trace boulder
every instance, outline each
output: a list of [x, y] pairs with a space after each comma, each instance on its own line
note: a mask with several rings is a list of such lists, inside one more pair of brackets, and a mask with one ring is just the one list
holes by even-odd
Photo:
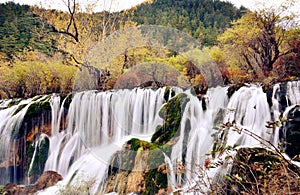
[[187, 95], [183, 93], [181, 93], [169, 100], [161, 109], [159, 113], [160, 117], [165, 120], [163, 126], [158, 126], [155, 133], [153, 135], [151, 139], [151, 142], [155, 144], [162, 145], [163, 145], [170, 141], [174, 138], [178, 136], [180, 136], [180, 131], [179, 133], [181, 120], [186, 104], [190, 101]]
[[164, 163], [164, 157], [163, 153], [156, 144], [151, 143], [137, 139], [133, 138], [126, 143], [121, 151], [116, 154], [112, 160], [109, 170], [108, 175], [109, 175], [105, 193], [117, 192], [119, 194], [128, 194], [132, 193], [137, 194], [156, 194], [160, 191], [168, 192], [168, 182], [167, 178], [166, 167]]
[[63, 179], [61, 175], [53, 171], [45, 171], [40, 177], [35, 183], [36, 184], [26, 186], [22, 186], [10, 183], [6, 184], [5, 189], [5, 193], [12, 195], [20, 195], [24, 194], [29, 195], [33, 194], [37, 192], [45, 189], [56, 184], [59, 181]]

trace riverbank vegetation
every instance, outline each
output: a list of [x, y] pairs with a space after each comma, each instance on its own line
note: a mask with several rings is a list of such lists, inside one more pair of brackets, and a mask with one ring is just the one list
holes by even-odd
[[[252, 82], [263, 82], [267, 84], [277, 81], [294, 79], [298, 77], [300, 70], [300, 28], [296, 21], [297, 16], [292, 14], [284, 15], [295, 1], [287, 1], [278, 7], [272, 7], [254, 11], [250, 11], [243, 7], [237, 8], [227, 2], [207, 0], [202, 1], [192, 0], [181, 1], [161, 0], [148, 1], [131, 9], [119, 12], [94, 12], [92, 4], [89, 8], [83, 12], [83, 7], [74, 0], [66, 1], [67, 12], [46, 9], [35, 6], [20, 5], [10, 2], [0, 5], [0, 98], [31, 97], [35, 95], [55, 92], [60, 93], [70, 93], [73, 89], [73, 84], [78, 72], [87, 69], [90, 74], [97, 74], [99, 79], [94, 88], [103, 90], [115, 88], [145, 86], [145, 84], [135, 80], [151, 80], [160, 85], [178, 84], [182, 78], [198, 89], [205, 89], [207, 84], [207, 73], [203, 71], [203, 67], [213, 66], [222, 77], [224, 84]], [[138, 37], [139, 33], [124, 36], [118, 43], [114, 43], [110, 46], [119, 48], [118, 54], [112, 54], [111, 50], [107, 51], [107, 58], [113, 57], [99, 67], [86, 62], [94, 48], [116, 32], [136, 27], [142, 25], [159, 25], [177, 29], [194, 38], [201, 46], [201, 52], [197, 54], [197, 63], [181, 53], [168, 48], [161, 48], [147, 47], [147, 43], [138, 48], [128, 44], [128, 38]], [[162, 67], [176, 71], [173, 77], [167, 77], [175, 81], [170, 82], [160, 76], [161, 72], [157, 71], [161, 64], [167, 65]], [[143, 69], [148, 70], [151, 74], [141, 79]], [[146, 68], [138, 65], [151, 62], [151, 67]], [[142, 38], [138, 38], [135, 42], [139, 43], [143, 42]]]

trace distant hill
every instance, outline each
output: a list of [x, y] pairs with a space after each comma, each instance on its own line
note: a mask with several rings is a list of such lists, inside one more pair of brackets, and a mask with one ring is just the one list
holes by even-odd
[[[139, 25], [143, 24], [160, 25], [171, 27], [181, 30], [191, 35], [195, 38], [202, 42], [204, 46], [210, 46], [215, 44], [217, 35], [223, 32], [225, 28], [229, 26], [230, 22], [241, 17], [245, 10], [245, 8], [238, 9], [230, 3], [217, 0], [155, 0], [150, 3], [148, 2], [141, 4], [135, 8], [134, 14], [132, 19]], [[52, 54], [57, 50], [55, 46], [55, 40], [50, 38], [44, 39], [41, 28], [40, 18], [32, 12], [30, 6], [17, 4], [10, 2], [4, 4], [0, 4], [0, 57], [4, 55], [6, 59], [12, 59], [25, 50], [37, 50], [48, 55]], [[43, 26], [43, 30], [45, 30], [45, 26]]]
[[153, 3], [144, 3], [137, 7], [133, 18], [138, 24], [153, 25], [161, 25], [176, 28], [183, 31], [202, 41], [204, 45], [209, 46], [215, 44], [216, 36], [224, 31], [225, 28], [229, 26], [230, 22], [241, 17], [246, 10], [246, 8], [242, 7], [238, 9], [232, 3], [215, 0], [153, 0]]
[[39, 20], [36, 18], [39, 16], [34, 15], [31, 11], [29, 6], [25, 5], [16, 4], [12, 2], [9, 2], [4, 4], [0, 4], [0, 53], [5, 54], [8, 58], [12, 58], [16, 53], [21, 52], [25, 49], [33, 50], [36, 49], [44, 53], [48, 53], [52, 51], [52, 46], [48, 43], [43, 41], [37, 33], [40, 25]]

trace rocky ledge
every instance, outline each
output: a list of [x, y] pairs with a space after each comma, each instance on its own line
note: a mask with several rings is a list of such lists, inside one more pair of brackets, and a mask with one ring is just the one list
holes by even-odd
[[40, 177], [33, 185], [23, 186], [18, 185], [10, 183], [6, 184], [5, 188], [4, 189], [5, 192], [2, 194], [13, 195], [20, 195], [24, 194], [28, 195], [32, 195], [37, 192], [45, 189], [56, 184], [59, 181], [63, 179], [61, 175], [53, 171], [47, 171], [40, 176]]

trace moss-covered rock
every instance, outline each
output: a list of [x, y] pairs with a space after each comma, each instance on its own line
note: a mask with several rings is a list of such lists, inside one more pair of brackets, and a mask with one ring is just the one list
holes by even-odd
[[150, 169], [146, 171], [145, 176], [146, 194], [148, 195], [157, 194], [159, 190], [163, 189], [167, 190], [168, 186], [167, 173], [166, 175], [165, 168], [165, 158], [163, 152], [160, 150], [152, 150], [149, 154], [148, 160], [148, 164]]
[[[51, 131], [51, 112], [50, 97], [41, 96], [34, 98], [39, 102], [34, 102], [29, 105], [23, 105], [18, 108], [15, 113], [16, 114], [21, 111], [26, 111], [23, 109], [27, 109], [23, 119], [21, 123], [15, 123], [15, 127], [12, 127], [11, 137], [12, 141], [13, 139], [11, 148], [16, 148], [19, 150], [15, 150], [15, 158], [19, 160], [16, 166], [18, 170], [17, 175], [17, 179], [20, 183], [24, 183], [27, 181], [26, 178], [29, 174], [31, 181], [35, 181], [43, 172], [45, 163], [48, 155], [49, 143], [47, 139], [40, 143], [37, 153], [34, 160], [33, 167], [30, 172], [28, 172], [30, 163], [33, 156], [34, 149], [33, 145], [35, 141], [39, 138], [42, 133], [50, 135]], [[28, 108], [24, 107], [28, 106]]]
[[164, 118], [164, 122], [163, 126], [158, 126], [157, 130], [156, 131], [153, 135], [150, 142], [160, 145], [166, 144], [168, 142], [177, 135], [178, 137], [178, 131], [180, 128], [181, 119], [186, 105], [189, 100], [188, 96], [183, 93], [181, 93], [169, 100], [162, 108], [159, 113], [159, 115], [163, 120]]
[[117, 192], [120, 194], [136, 193], [141, 194], [155, 194], [162, 189], [167, 190], [168, 183], [167, 180], [167, 175], [162, 167], [164, 167], [164, 157], [163, 153], [156, 144], [151, 143], [141, 140], [133, 138], [126, 143], [121, 151], [118, 152], [113, 158], [110, 166], [108, 172], [108, 183], [105, 191], [106, 193], [113, 192]]
[[169, 86], [168, 85], [165, 89], [164, 93], [164, 97], [163, 95], [165, 101], [168, 102], [169, 99], [174, 97], [176, 94], [175, 90], [173, 89]]
[[44, 111], [51, 111], [51, 107], [49, 102], [44, 102], [45, 101], [41, 102], [36, 102], [30, 105], [25, 115], [26, 118], [39, 117], [42, 113]]
[[6, 191], [5, 192], [4, 186], [0, 185], [0, 195], [4, 195]]
[[62, 96], [62, 98], [64, 101], [64, 105], [62, 106], [66, 109], [69, 109], [71, 102], [72, 102], [73, 94], [69, 94], [65, 96]]
[[170, 92], [170, 88], [168, 85], [165, 89], [164, 93], [164, 97], [163, 95], [165, 101], [167, 102], [169, 99]]
[[[49, 148], [49, 139], [47, 138], [45, 138], [39, 142], [36, 146], [34, 144], [30, 144], [28, 150], [27, 154], [28, 159], [27, 164], [27, 176], [30, 177], [32, 178], [30, 179], [34, 181], [43, 173], [46, 161], [48, 156]], [[32, 167], [29, 171], [30, 165], [30, 164], [33, 159]], [[36, 150], [36, 153], [34, 157], [34, 154], [34, 150]]]
[[134, 151], [138, 151], [139, 147], [140, 148], [144, 150], [151, 150], [158, 149], [158, 146], [156, 144], [150, 143], [146, 141], [141, 140], [134, 138], [133, 138], [127, 142], [127, 145], [129, 145], [129, 148]]
[[[12, 136], [13, 139], [19, 139], [31, 133], [30, 130], [34, 127], [43, 126], [39, 123], [45, 123], [49, 122], [51, 125], [51, 106], [49, 100], [44, 100], [46, 101], [35, 102], [33, 103], [28, 107], [23, 120], [21, 127], [16, 127], [13, 129]], [[25, 103], [24, 105], [20, 105], [18, 109], [15, 111], [14, 115], [21, 111], [23, 109], [27, 106]], [[42, 120], [39, 119], [44, 119]]]

